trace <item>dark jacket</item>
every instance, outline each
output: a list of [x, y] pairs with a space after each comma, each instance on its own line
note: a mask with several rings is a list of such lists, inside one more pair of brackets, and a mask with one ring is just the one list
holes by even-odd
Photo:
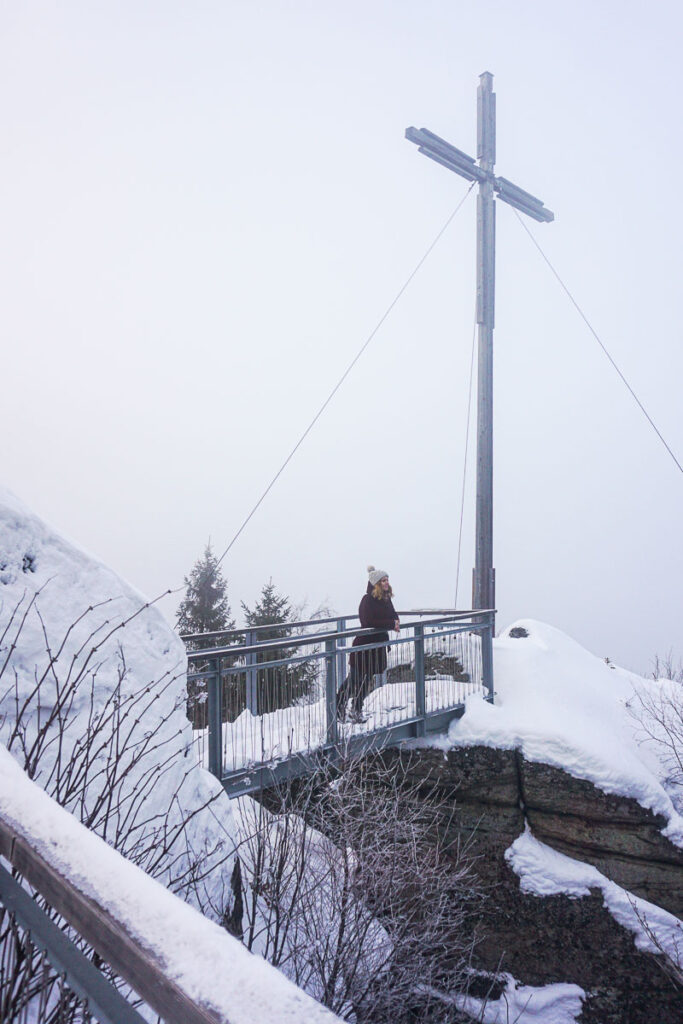
[[[364, 628], [375, 628], [375, 632], [356, 637], [353, 642], [353, 647], [371, 644], [384, 644], [390, 639], [387, 630], [394, 628], [395, 622], [398, 617], [390, 598], [378, 600], [372, 596], [373, 586], [368, 582], [367, 591], [360, 602], [359, 611], [360, 625]], [[373, 675], [383, 673], [387, 664], [386, 649], [383, 645], [373, 650], [351, 653], [350, 660], [352, 668], [363, 675]]]

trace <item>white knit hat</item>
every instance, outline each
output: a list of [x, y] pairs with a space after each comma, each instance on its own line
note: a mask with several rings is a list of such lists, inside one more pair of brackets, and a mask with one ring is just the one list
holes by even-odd
[[385, 570], [377, 569], [372, 565], [368, 565], [367, 569], [369, 576], [369, 582], [374, 586], [381, 580], [389, 575]]

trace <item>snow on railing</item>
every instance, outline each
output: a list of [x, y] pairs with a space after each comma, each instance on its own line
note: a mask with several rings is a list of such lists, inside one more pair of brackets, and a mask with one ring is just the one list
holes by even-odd
[[[105, 1024], [141, 1024], [143, 1018], [66, 935], [50, 921], [26, 891], [29, 885], [66, 921], [77, 939], [84, 940], [140, 998], [169, 1024], [251, 1024], [255, 1021], [284, 1024], [332, 1024], [340, 1019], [299, 989], [263, 959], [251, 954], [238, 940], [151, 878], [75, 819], [27, 777], [5, 748], [0, 747], [0, 854], [24, 881], [19, 885], [6, 869], [0, 869], [0, 891], [3, 946], [0, 950], [3, 982], [0, 992], [4, 1020], [31, 1020], [34, 1024], [67, 1017], [60, 1015], [62, 1005], [83, 1020], [95, 1018]], [[12, 992], [12, 943], [17, 940], [35, 954], [38, 984]], [[52, 968], [53, 987], [45, 973], [44, 950]]]

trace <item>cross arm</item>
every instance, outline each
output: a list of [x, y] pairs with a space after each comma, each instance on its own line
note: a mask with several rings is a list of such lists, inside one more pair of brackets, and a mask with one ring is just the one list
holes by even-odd
[[554, 219], [554, 213], [546, 208], [542, 201], [502, 177], [494, 177], [494, 188], [501, 199], [538, 221], [551, 223]]
[[502, 177], [498, 177], [480, 167], [474, 159], [427, 129], [422, 128], [408, 127], [405, 133], [406, 138], [417, 145], [421, 153], [450, 170], [471, 181], [485, 182], [490, 181], [499, 198], [539, 222], [550, 222], [554, 220], [554, 214], [546, 208], [541, 200]]
[[474, 159], [441, 138], [437, 135], [424, 128], [419, 129], [412, 127], [406, 129], [405, 136], [408, 140], [418, 145], [420, 152], [464, 177], [468, 180], [484, 182], [489, 178], [488, 173], [479, 167]]

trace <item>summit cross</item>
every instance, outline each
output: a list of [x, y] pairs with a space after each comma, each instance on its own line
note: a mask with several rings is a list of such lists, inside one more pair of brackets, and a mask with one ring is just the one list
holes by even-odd
[[495, 572], [493, 565], [493, 436], [492, 426], [493, 396], [492, 380], [495, 277], [495, 194], [503, 201], [538, 221], [551, 222], [555, 215], [538, 199], [506, 179], [494, 174], [496, 139], [495, 94], [493, 90], [493, 76], [486, 72], [481, 75], [477, 96], [477, 161], [427, 129], [407, 128], [405, 135], [408, 140], [418, 145], [420, 152], [470, 181], [479, 183], [477, 203], [477, 314], [478, 336], [478, 411], [475, 567], [473, 573], [473, 609], [495, 609]]

